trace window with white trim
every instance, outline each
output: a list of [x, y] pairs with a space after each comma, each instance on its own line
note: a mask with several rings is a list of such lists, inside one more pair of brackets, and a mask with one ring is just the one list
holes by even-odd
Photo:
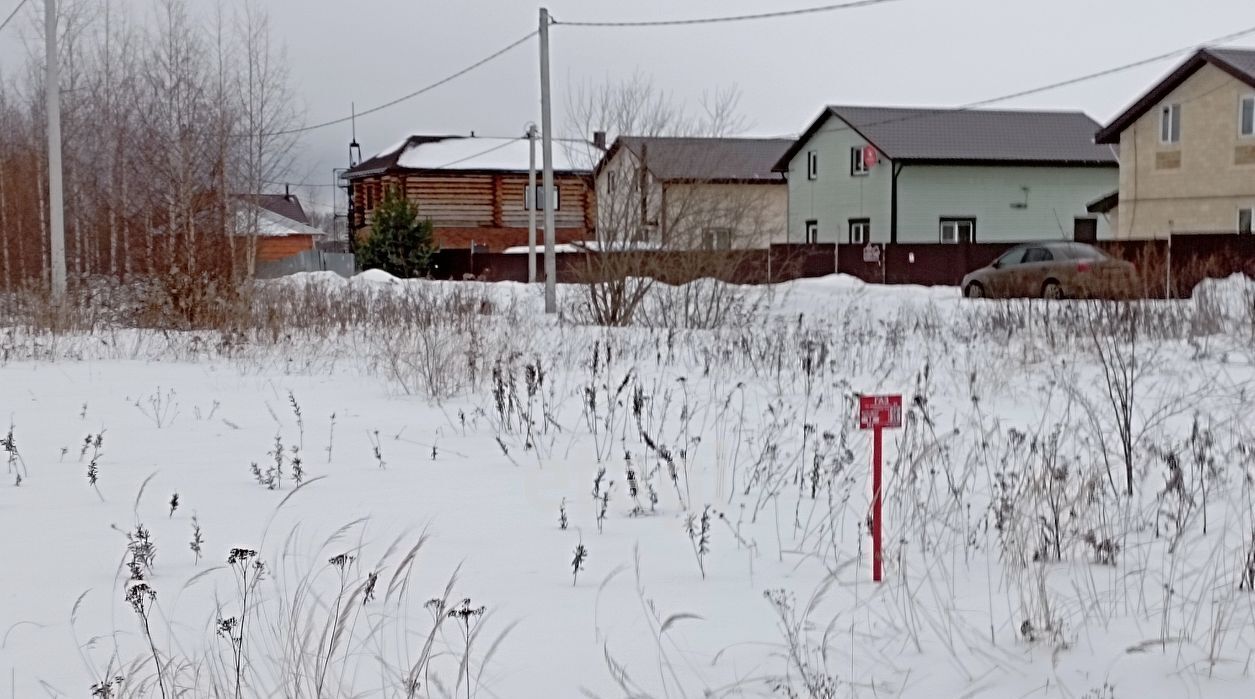
[[607, 187], [609, 192], [614, 193], [617, 188], [617, 172], [611, 169], [607, 174]]
[[708, 228], [703, 231], [703, 248], [707, 250], [730, 250], [732, 247], [732, 230], [728, 228]]
[[805, 244], [817, 244], [819, 235], [819, 224], [817, 220], [807, 220], [805, 224]]
[[1255, 208], [1243, 208], [1238, 210], [1238, 232], [1242, 234], [1252, 234], [1255, 223]]
[[865, 217], [860, 219], [850, 219], [849, 224], [849, 231], [848, 242], [851, 244], [867, 244], [870, 240], [870, 220]]
[[870, 169], [865, 160], [865, 156], [866, 150], [862, 147], [851, 147], [851, 162], [850, 171], [852, 176], [864, 176], [868, 174]]
[[1168, 104], [1162, 106], [1160, 110], [1160, 144], [1179, 144], [1181, 134], [1181, 104]]
[[1239, 109], [1239, 134], [1243, 137], [1255, 137], [1255, 95], [1249, 95], [1241, 98]]
[[807, 151], [807, 176], [808, 180], [818, 180], [818, 151]]
[[[531, 210], [533, 202], [536, 210], [543, 210], [544, 206], [544, 185], [537, 185], [535, 189], [535, 194], [533, 195], [532, 186], [525, 186], [524, 199], [524, 210]], [[553, 210], [558, 211], [560, 207], [560, 187], [555, 186], [553, 191], [552, 202]]]
[[939, 241], [944, 244], [954, 244], [975, 242], [975, 228], [976, 220], [972, 218], [941, 218], [939, 225]]

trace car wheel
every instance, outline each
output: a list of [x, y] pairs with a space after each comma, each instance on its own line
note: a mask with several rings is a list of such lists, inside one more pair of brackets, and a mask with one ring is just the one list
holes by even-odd
[[1064, 299], [1065, 297], [1062, 286], [1056, 280], [1048, 280], [1043, 286], [1042, 293], [1042, 297], [1046, 299], [1057, 300]]
[[977, 282], [973, 282], [968, 284], [964, 291], [965, 297], [972, 299], [985, 298], [985, 291], [982, 285]]

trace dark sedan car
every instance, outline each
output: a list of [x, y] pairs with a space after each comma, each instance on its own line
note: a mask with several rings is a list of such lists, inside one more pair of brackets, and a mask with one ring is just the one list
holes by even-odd
[[1136, 287], [1135, 269], [1131, 263], [1116, 259], [1090, 245], [1073, 242], [1045, 242], [1023, 244], [1009, 250], [988, 266], [975, 270], [964, 277], [961, 287], [965, 296], [971, 298], [988, 298], [1039, 297], [1053, 299], [1084, 297], [1107, 297], [1128, 296]]

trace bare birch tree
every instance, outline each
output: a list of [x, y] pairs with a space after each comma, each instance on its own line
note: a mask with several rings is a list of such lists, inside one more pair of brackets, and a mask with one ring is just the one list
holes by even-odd
[[250, 276], [256, 269], [256, 236], [258, 229], [258, 204], [256, 198], [271, 182], [278, 181], [292, 166], [292, 151], [297, 137], [291, 132], [296, 121], [295, 98], [289, 86], [289, 77], [284, 50], [276, 47], [271, 36], [268, 15], [252, 0], [246, 0], [238, 20], [238, 33], [241, 38], [240, 95], [240, 129], [238, 133], [244, 144], [239, 177], [248, 195], [247, 219], [246, 270]]
[[[581, 309], [587, 320], [608, 326], [637, 322], [642, 311], [646, 322], [665, 325], [706, 326], [723, 323], [731, 301], [727, 287], [707, 283], [691, 284], [695, 279], [734, 279], [744, 258], [743, 252], [771, 223], [763, 219], [764, 204], [760, 191], [719, 183], [717, 173], [729, 164], [713, 142], [683, 140], [726, 137], [747, 127], [736, 111], [741, 93], [733, 86], [705, 94], [698, 112], [691, 112], [639, 72], [622, 81], [597, 86], [586, 84], [572, 88], [567, 105], [568, 121], [576, 130], [566, 144], [571, 160], [595, 170], [597, 200], [596, 227], [583, 274], [585, 292]], [[618, 151], [612, 160], [585, 140], [594, 132], [603, 132]], [[666, 138], [668, 153], [650, 155], [650, 145]], [[667, 169], [682, 172], [659, 175], [659, 155], [667, 158]], [[659, 281], [679, 286], [659, 289]]]
[[[161, 0], [140, 4], [106, 0], [64, 0], [59, 9], [63, 78], [63, 119], [68, 251], [73, 281], [102, 273], [126, 281], [137, 275], [159, 275], [160, 287], [177, 297], [210, 287], [227, 288], [230, 280], [253, 270], [253, 255], [241, 261], [234, 252], [241, 212], [249, 211], [249, 198], [283, 179], [295, 144], [293, 129], [298, 120], [282, 48], [272, 39], [268, 17], [255, 0], [225, 0], [213, 8], [186, 0]], [[25, 63], [0, 85], [0, 218], [9, 234], [0, 235], [0, 281], [8, 288], [47, 278], [46, 153], [44, 131], [42, 22], [28, 9]]]

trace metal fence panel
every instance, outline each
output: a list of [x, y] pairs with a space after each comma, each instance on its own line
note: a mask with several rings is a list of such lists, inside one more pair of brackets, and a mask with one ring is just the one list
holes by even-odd
[[351, 277], [355, 271], [355, 255], [342, 253], [327, 253], [316, 250], [308, 250], [276, 261], [260, 263], [256, 265], [255, 277], [261, 279], [271, 279], [303, 272], [330, 271], [345, 277]]

